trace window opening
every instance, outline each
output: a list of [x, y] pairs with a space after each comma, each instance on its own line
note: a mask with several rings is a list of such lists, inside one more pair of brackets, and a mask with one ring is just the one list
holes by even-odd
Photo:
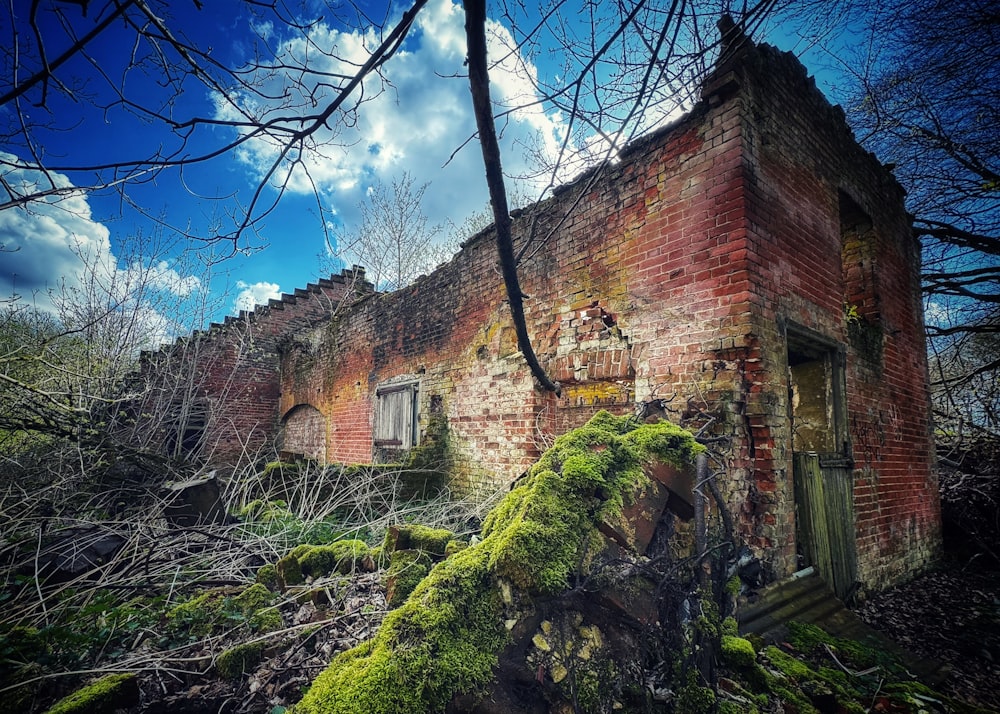
[[841, 248], [842, 267], [845, 290], [845, 308], [855, 320], [862, 318], [877, 319], [879, 312], [879, 302], [876, 284], [877, 236], [870, 218], [847, 194], [839, 192], [839, 213], [842, 244]]
[[404, 450], [417, 446], [418, 440], [418, 381], [380, 386], [376, 391], [377, 400], [375, 417], [374, 440], [375, 447]]
[[208, 419], [208, 408], [203, 402], [193, 403], [176, 403], [172, 409], [173, 417], [167, 431], [165, 442], [166, 450], [168, 455], [177, 458], [189, 459], [197, 457], [201, 452], [204, 442]]
[[790, 330], [788, 336], [788, 408], [791, 425], [793, 451], [848, 456], [849, 448], [847, 441], [844, 364], [844, 350], [831, 342]]

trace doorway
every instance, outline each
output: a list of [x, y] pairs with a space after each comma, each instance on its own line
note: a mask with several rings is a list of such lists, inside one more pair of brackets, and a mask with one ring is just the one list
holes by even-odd
[[797, 554], [800, 569], [812, 566], [829, 584], [841, 599], [851, 596], [856, 580], [856, 538], [853, 497], [853, 468], [847, 431], [844, 364], [845, 354], [843, 348], [809, 330], [789, 327], [787, 331], [787, 362], [788, 414], [792, 444]]

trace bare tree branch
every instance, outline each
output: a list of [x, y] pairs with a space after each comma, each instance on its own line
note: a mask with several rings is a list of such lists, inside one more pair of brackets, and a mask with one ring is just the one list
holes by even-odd
[[524, 313], [523, 294], [520, 287], [513, 244], [512, 228], [490, 95], [485, 26], [486, 22], [485, 0], [465, 0], [469, 74], [470, 87], [483, 156], [495, 224], [496, 242], [504, 281], [519, 346], [533, 375], [546, 390], [559, 393], [560, 387], [551, 380], [539, 363], [531, 344]]

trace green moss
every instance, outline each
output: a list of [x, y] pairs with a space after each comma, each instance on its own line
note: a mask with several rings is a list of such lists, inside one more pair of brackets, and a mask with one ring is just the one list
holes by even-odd
[[292, 552], [278, 560], [275, 564], [275, 569], [280, 587], [286, 587], [298, 585], [303, 583], [304, 579], [298, 558], [293, 550]]
[[287, 502], [280, 500], [271, 501], [267, 500], [257, 499], [248, 503], [236, 512], [236, 515], [243, 519], [264, 522], [268, 522], [287, 519], [294, 516], [288, 508]]
[[606, 514], [617, 513], [648, 480], [641, 466], [658, 458], [682, 467], [701, 449], [687, 432], [667, 423], [638, 425], [634, 420], [601, 412], [582, 428], [560, 437], [517, 487], [490, 513], [484, 524], [482, 540], [436, 565], [399, 608], [389, 613], [374, 638], [362, 646], [336, 656], [295, 708], [295, 714], [416, 714], [443, 711], [457, 693], [480, 694], [492, 678], [501, 648], [510, 640], [504, 622], [518, 613], [506, 610], [523, 595], [554, 594], [567, 587], [572, 572], [599, 553], [601, 541], [596, 526]]
[[758, 714], [759, 710], [755, 705], [751, 704], [738, 703], [730, 701], [723, 701], [718, 704], [718, 714]]
[[419, 583], [428, 573], [432, 565], [430, 557], [422, 551], [416, 550], [397, 550], [392, 553], [389, 566], [384, 580], [387, 590], [387, 603], [390, 608], [395, 608], [402, 604]]
[[218, 610], [218, 601], [225, 597], [226, 589], [215, 589], [207, 591], [184, 602], [174, 607], [166, 613], [168, 627], [175, 632], [186, 630], [192, 638], [207, 636], [213, 630]]
[[445, 556], [448, 544], [455, 539], [455, 534], [450, 530], [419, 525], [407, 525], [405, 526], [393, 526], [388, 529], [382, 546], [384, 552], [392, 552], [398, 550], [420, 550], [438, 556]]
[[722, 635], [728, 635], [734, 637], [738, 637], [738, 622], [734, 617], [730, 616], [722, 621], [720, 629]]
[[818, 674], [813, 671], [807, 664], [789, 655], [772, 645], [765, 648], [765, 653], [769, 661], [783, 674], [789, 678], [796, 681], [800, 681], [812, 679], [818, 679]]
[[46, 642], [35, 627], [17, 626], [5, 632], [0, 633], [0, 661], [4, 660], [15, 662], [29, 662], [39, 659], [46, 652]]
[[430, 416], [422, 436], [420, 445], [412, 448], [407, 455], [405, 466], [407, 470], [424, 471], [447, 473], [451, 469], [453, 461], [450, 445], [448, 420], [446, 415], [442, 413], [435, 413]]
[[731, 596], [735, 596], [739, 595], [742, 586], [742, 582], [739, 576], [735, 575], [727, 580], [725, 587], [725, 592]]
[[942, 695], [926, 685], [916, 681], [888, 683], [883, 688], [883, 693], [907, 711], [927, 711], [927, 699], [935, 700], [943, 705], [943, 710], [957, 714], [996, 714], [996, 710], [974, 705]]
[[245, 622], [251, 630], [258, 632], [272, 631], [281, 627], [282, 620], [279, 612], [270, 606], [275, 596], [263, 585], [256, 583], [241, 591], [225, 588], [212, 589], [172, 608], [166, 615], [169, 629], [176, 633], [186, 632], [190, 638], [204, 637]]
[[823, 667], [815, 669], [805, 662], [785, 653], [775, 646], [769, 646], [764, 651], [769, 663], [782, 674], [784, 681], [771, 677], [769, 681], [769, 687], [785, 701], [802, 710], [813, 712], [817, 709], [800, 693], [805, 692], [814, 693], [827, 691], [833, 694], [840, 709], [846, 712], [863, 712], [867, 710], [855, 701], [860, 695], [870, 699], [853, 687], [854, 683], [863, 684], [862, 680], [847, 681], [842, 672]]
[[264, 642], [253, 642], [238, 645], [221, 653], [216, 660], [215, 667], [221, 677], [232, 680], [240, 679], [245, 673], [252, 671], [263, 659]]
[[335, 573], [348, 574], [358, 569], [362, 563], [370, 554], [370, 550], [365, 542], [360, 540], [341, 540], [329, 545], [313, 546], [299, 546], [293, 552], [297, 557], [302, 575], [312, 577], [321, 577], [331, 575]]
[[796, 622], [792, 622], [788, 624], [789, 632], [789, 642], [795, 647], [805, 653], [826, 656], [822, 645], [829, 646], [843, 664], [857, 670], [867, 669], [874, 666], [879, 666], [896, 675], [905, 677], [906, 668], [893, 654], [877, 643], [837, 638], [829, 634], [816, 625]]
[[688, 684], [678, 693], [675, 711], [679, 714], [707, 714], [715, 709], [716, 693], [710, 688], [693, 684]]
[[279, 582], [277, 570], [274, 564], [267, 564], [258, 569], [256, 576], [257, 583], [262, 584], [270, 590], [277, 590], [279, 587]]
[[756, 653], [751, 643], [747, 640], [742, 638], [729, 635], [723, 635], [721, 639], [721, 645], [720, 652], [723, 662], [729, 666], [738, 669], [744, 670], [752, 668], [756, 665]]
[[232, 598], [232, 604], [239, 610], [245, 612], [250, 612], [269, 605], [273, 599], [273, 595], [266, 587], [256, 582]]
[[658, 459], [681, 465], [703, 449], [686, 431], [666, 422], [639, 425], [627, 417], [616, 417], [602, 411], [583, 427], [560, 437], [532, 468], [523, 483], [509, 494], [484, 522], [483, 537], [497, 539], [490, 564], [497, 574], [533, 594], [553, 593], [563, 588], [569, 575], [581, 562], [581, 553], [594, 553], [597, 541], [594, 526], [605, 517], [620, 512], [625, 503], [649, 481], [641, 468], [644, 463]]
[[578, 660], [572, 677], [573, 697], [577, 703], [581, 711], [590, 712], [606, 711], [609, 698], [614, 693], [614, 684], [620, 680], [621, 676], [617, 668], [612, 660], [603, 658], [592, 661], [584, 661]]
[[276, 478], [278, 479], [293, 478], [298, 475], [300, 468], [298, 464], [278, 461], [274, 461], [266, 464], [261, 475], [265, 481]]
[[325, 577], [335, 573], [349, 574], [363, 567], [370, 570], [372, 552], [363, 540], [340, 540], [326, 545], [300, 545], [275, 563], [275, 571], [279, 585], [286, 587], [303, 584], [307, 577]]
[[442, 711], [456, 693], [477, 691], [489, 681], [500, 650], [507, 640], [499, 594], [494, 587], [481, 549], [470, 548], [437, 565], [401, 607], [388, 614], [375, 637], [363, 645], [335, 657], [329, 668], [318, 677], [300, 704], [295, 707], [296, 714], [320, 714], [393, 712], [400, 714]]
[[283, 621], [278, 610], [271, 606], [275, 596], [263, 584], [257, 583], [246, 589], [232, 600], [233, 607], [247, 618], [247, 622], [251, 629], [257, 632], [270, 632], [281, 628]]
[[[800, 711], [813, 712], [817, 709], [806, 699], [831, 692], [836, 700], [838, 710], [849, 714], [862, 714], [868, 711], [873, 697], [878, 694], [891, 700], [898, 711], [917, 711], [925, 709], [927, 697], [943, 703], [944, 710], [958, 712], [979, 712], [974, 708], [942, 696], [923, 684], [909, 680], [910, 675], [902, 668], [894, 672], [881, 665], [876, 674], [870, 677], [849, 676], [839, 668], [820, 666], [815, 667], [774, 647], [765, 648], [766, 656], [780, 676], [769, 676], [766, 688]], [[837, 653], [838, 659], [863, 658], [873, 649], [862, 643], [835, 638], [816, 626], [800, 624], [790, 630], [797, 649], [804, 653], [815, 652], [818, 661], [829, 661], [829, 654], [820, 648], [825, 644]], [[897, 677], [905, 681], [891, 681]]]
[[[130, 706], [130, 702], [123, 702], [123, 699], [134, 698], [135, 678], [134, 673], [118, 673], [106, 675], [57, 702], [46, 714], [96, 714]], [[127, 691], [131, 687], [133, 691]]]

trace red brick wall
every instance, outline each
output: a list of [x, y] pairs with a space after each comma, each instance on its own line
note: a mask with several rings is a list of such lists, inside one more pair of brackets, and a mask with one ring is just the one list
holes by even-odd
[[345, 271], [341, 274], [297, 290], [239, 317], [231, 317], [155, 353], [143, 355], [141, 377], [144, 395], [136, 411], [141, 415], [135, 439], [152, 444], [169, 444], [176, 426], [173, 413], [184, 404], [197, 404], [204, 408], [207, 417], [198, 456], [213, 465], [230, 466], [276, 457], [281, 441], [281, 422], [278, 407], [281, 386], [279, 381], [280, 355], [294, 344], [297, 337], [336, 314], [342, 302], [348, 304], [357, 295], [371, 292], [371, 285], [365, 282], [363, 272]]
[[[877, 161], [854, 144], [839, 108], [830, 108], [795, 60], [767, 47], [758, 49], [733, 78], [743, 88], [746, 137], [744, 159], [748, 188], [748, 220], [752, 260], [754, 332], [761, 346], [759, 372], [764, 389], [746, 406], [757, 451], [752, 463], [756, 501], [766, 504], [753, 524], [761, 545], [778, 548], [777, 572], [787, 572], [793, 565], [795, 531], [785, 382], [787, 352], [780, 338], [785, 325], [796, 325], [813, 330], [846, 350], [847, 436], [855, 465], [854, 503], [858, 544], [859, 580], [872, 587], [883, 587], [910, 570], [925, 566], [938, 555], [940, 515], [930, 420], [925, 343], [919, 297], [919, 245], [911, 234], [900, 187]], [[848, 229], [860, 215], [871, 220], [863, 234]]]
[[326, 461], [326, 444], [327, 436], [326, 419], [320, 411], [311, 405], [303, 404], [292, 409], [282, 420], [281, 454], [283, 459], [298, 458], [304, 457], [318, 461]]
[[[515, 214], [515, 238], [525, 254], [520, 270], [530, 334], [541, 362], [562, 387], [559, 397], [537, 388], [516, 346], [490, 230], [470, 240], [452, 261], [400, 292], [370, 295], [312, 328], [305, 319], [282, 319], [277, 306], [247, 324], [269, 335], [268, 348], [241, 354], [241, 390], [218, 411], [234, 415], [230, 424], [213, 432], [220, 443], [248, 433], [280, 440], [279, 423], [307, 407], [323, 415], [326, 459], [350, 463], [371, 461], [376, 388], [389, 380], [417, 380], [421, 428], [433, 408], [447, 415], [455, 464], [453, 488], [470, 493], [505, 488], [560, 433], [587, 420], [597, 409], [630, 412], [638, 400], [662, 399], [673, 418], [705, 429], [719, 440], [727, 501], [744, 538], [761, 553], [776, 577], [796, 568], [795, 517], [791, 462], [787, 331], [794, 328], [818, 335], [846, 355], [846, 440], [853, 451], [860, 579], [880, 587], [935, 556], [939, 535], [918, 282], [918, 247], [910, 234], [899, 187], [888, 173], [854, 143], [838, 110], [829, 107], [793, 57], [749, 45], [738, 62], [718, 70], [706, 85], [703, 102], [686, 118], [629, 146], [617, 162], [590, 171], [546, 201]], [[844, 215], [869, 215], [872, 227], [855, 233], [841, 229]], [[296, 432], [285, 437], [302, 444], [320, 436]], [[282, 309], [303, 310], [295, 300]]]

